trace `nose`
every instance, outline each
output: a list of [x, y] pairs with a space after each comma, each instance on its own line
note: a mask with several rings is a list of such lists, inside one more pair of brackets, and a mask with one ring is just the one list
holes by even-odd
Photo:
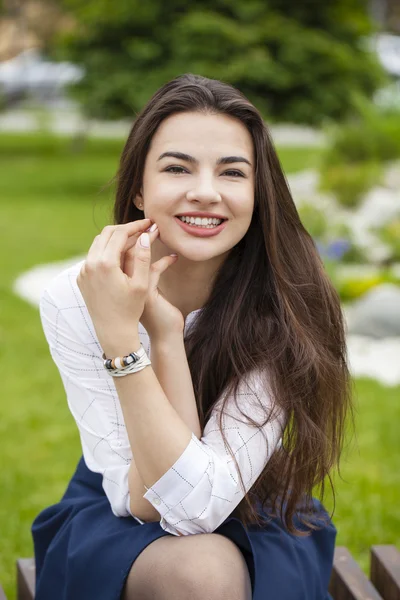
[[197, 181], [195, 186], [187, 192], [186, 196], [188, 200], [196, 200], [200, 202], [221, 202], [221, 197], [220, 193], [216, 190], [210, 178], [202, 178]]

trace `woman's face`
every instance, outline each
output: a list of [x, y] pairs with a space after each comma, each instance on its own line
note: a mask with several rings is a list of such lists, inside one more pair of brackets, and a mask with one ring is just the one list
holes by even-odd
[[[254, 204], [254, 153], [251, 135], [240, 121], [225, 115], [206, 115], [196, 112], [173, 114], [162, 122], [153, 137], [145, 162], [142, 191], [135, 197], [135, 205], [144, 204], [144, 215], [157, 223], [160, 234], [154, 243], [161, 243], [167, 246], [166, 252], [174, 252], [190, 261], [204, 261], [227, 254], [245, 235], [250, 225]], [[209, 229], [191, 228], [192, 234], [183, 228], [176, 216], [196, 211], [224, 217], [227, 221], [215, 236], [199, 237], [196, 232], [213, 231]], [[170, 156], [178, 153], [182, 156]]]

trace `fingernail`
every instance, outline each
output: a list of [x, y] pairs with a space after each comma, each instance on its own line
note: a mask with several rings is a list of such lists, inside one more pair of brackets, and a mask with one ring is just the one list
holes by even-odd
[[157, 228], [158, 227], [156, 223], [154, 223], [150, 228], [150, 232], [154, 232]]
[[170, 254], [171, 257], [175, 257], [179, 256], [175, 253]]
[[140, 245], [143, 247], [148, 248], [150, 245], [150, 241], [149, 234], [147, 233], [142, 233], [140, 237]]

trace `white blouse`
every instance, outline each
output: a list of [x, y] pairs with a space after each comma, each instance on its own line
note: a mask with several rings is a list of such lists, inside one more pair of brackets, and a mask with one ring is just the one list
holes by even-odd
[[[144, 522], [131, 513], [128, 473], [132, 455], [123, 415], [113, 378], [103, 368], [102, 351], [93, 324], [76, 280], [84, 259], [59, 273], [47, 286], [40, 299], [40, 317], [51, 355], [59, 370], [66, 394], [68, 405], [79, 430], [84, 460], [89, 469], [102, 475], [102, 485], [115, 516], [122, 517], [134, 517], [140, 524]], [[220, 433], [217, 419], [220, 401], [214, 408], [200, 440], [193, 434], [191, 441], [173, 466], [143, 495], [160, 514], [160, 527], [174, 535], [183, 535], [213, 532], [231, 513], [244, 497], [235, 465]], [[258, 478], [280, 441], [284, 424], [283, 415], [281, 411], [262, 428], [252, 426], [237, 409], [232, 398], [226, 405], [222, 423], [225, 435], [238, 462], [247, 492]], [[243, 411], [257, 422], [263, 422], [271, 405], [271, 396], [262, 386], [254, 372], [245, 378], [251, 389], [241, 382], [237, 401]], [[139, 339], [151, 360], [150, 339], [144, 327], [139, 323]], [[185, 335], [202, 308], [187, 315], [184, 331]]]

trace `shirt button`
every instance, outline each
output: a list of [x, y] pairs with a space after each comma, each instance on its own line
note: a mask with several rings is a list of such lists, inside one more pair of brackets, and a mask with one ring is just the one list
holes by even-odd
[[161, 504], [161, 500], [158, 498], [154, 498], [154, 504], [159, 505]]

